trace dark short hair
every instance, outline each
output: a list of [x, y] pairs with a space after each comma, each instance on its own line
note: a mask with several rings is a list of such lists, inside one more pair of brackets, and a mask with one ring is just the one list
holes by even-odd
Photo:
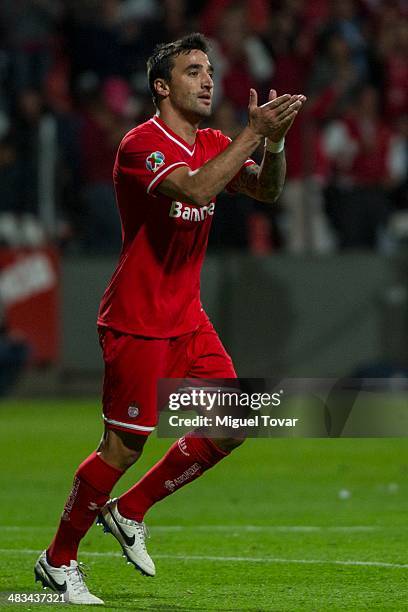
[[174, 58], [183, 53], [188, 53], [189, 51], [197, 49], [207, 54], [209, 50], [209, 43], [205, 36], [200, 33], [191, 33], [173, 42], [156, 45], [152, 55], [147, 59], [147, 73], [149, 88], [152, 94], [154, 103], [157, 107], [160, 97], [155, 90], [154, 86], [154, 82], [157, 78], [161, 78], [169, 82], [171, 79], [171, 72], [174, 66]]

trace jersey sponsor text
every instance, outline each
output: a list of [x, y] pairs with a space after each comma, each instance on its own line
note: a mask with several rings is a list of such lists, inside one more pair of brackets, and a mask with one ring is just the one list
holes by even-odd
[[177, 218], [180, 217], [184, 220], [189, 221], [193, 221], [198, 222], [203, 221], [210, 215], [214, 215], [215, 205], [213, 202], [206, 206], [197, 207], [189, 206], [178, 201], [173, 201], [171, 205], [169, 213], [169, 217]]

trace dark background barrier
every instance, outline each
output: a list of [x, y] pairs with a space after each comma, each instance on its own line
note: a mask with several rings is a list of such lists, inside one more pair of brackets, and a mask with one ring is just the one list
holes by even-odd
[[[397, 261], [370, 254], [353, 254], [323, 258], [304, 258], [281, 256], [262, 258], [227, 253], [219, 256], [208, 256], [202, 272], [202, 300], [225, 345], [231, 353], [239, 373], [243, 376], [340, 376], [349, 374], [364, 365], [388, 362], [397, 365], [406, 359], [405, 338], [407, 333], [407, 305], [404, 286], [400, 281], [400, 266]], [[99, 374], [102, 366], [95, 324], [99, 300], [115, 263], [110, 258], [65, 258], [62, 263], [62, 333], [61, 374], [70, 377]]]

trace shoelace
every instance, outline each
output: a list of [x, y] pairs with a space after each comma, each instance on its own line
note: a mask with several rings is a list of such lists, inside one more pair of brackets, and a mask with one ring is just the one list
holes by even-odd
[[136, 521], [129, 519], [124, 518], [126, 517], [120, 517], [120, 522], [123, 524], [128, 525], [136, 529], [136, 533], [143, 548], [147, 552], [145, 541], [146, 538], [150, 538], [150, 534], [146, 524], [143, 522], [140, 523]]
[[76, 566], [71, 568], [67, 567], [66, 573], [71, 585], [73, 589], [77, 594], [90, 592], [89, 591], [84, 581], [84, 577], [87, 575], [85, 570], [86, 566], [82, 563], [80, 563]]
[[147, 552], [146, 548], [145, 539], [150, 537], [150, 535], [147, 527], [145, 523], [144, 522], [140, 523], [134, 522], [134, 526], [136, 527], [140, 542], [144, 550]]

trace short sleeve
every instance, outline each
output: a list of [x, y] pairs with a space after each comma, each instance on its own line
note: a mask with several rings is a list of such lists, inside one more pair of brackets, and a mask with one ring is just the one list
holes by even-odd
[[[248, 158], [244, 163], [241, 168], [238, 172], [229, 183], [225, 186], [225, 191], [229, 193], [236, 193], [235, 189], [232, 186], [232, 184], [239, 174], [243, 168], [252, 165], [257, 164], [252, 158]], [[221, 153], [224, 150], [229, 146], [232, 141], [229, 137], [225, 135], [220, 131], [217, 130], [217, 135], [219, 143]]]
[[123, 176], [134, 180], [149, 194], [153, 194], [156, 189], [160, 184], [175, 168], [183, 166], [189, 167], [188, 163], [183, 160], [181, 155], [178, 151], [167, 144], [164, 140], [159, 137], [155, 138], [149, 133], [140, 133], [123, 140], [119, 148], [117, 159], [117, 165], [115, 172], [118, 177]]

